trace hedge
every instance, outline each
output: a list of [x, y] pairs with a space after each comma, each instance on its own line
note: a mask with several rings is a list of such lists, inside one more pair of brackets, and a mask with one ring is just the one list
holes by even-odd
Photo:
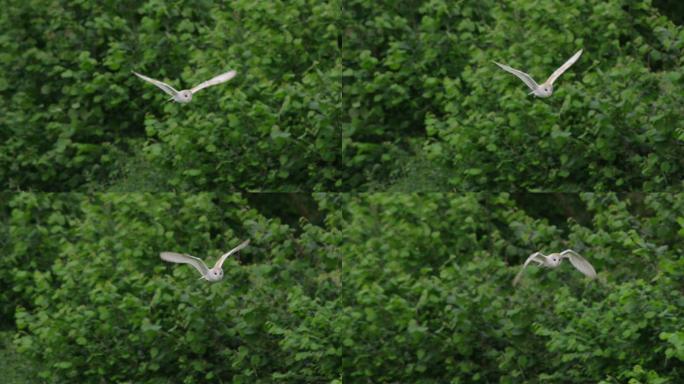
[[[327, 211], [323, 227], [301, 220], [299, 233], [276, 218], [265, 218], [239, 195], [220, 196], [209, 194], [156, 194], [36, 195], [18, 194], [11, 201], [11, 246], [0, 262], [2, 292], [9, 293], [15, 308], [2, 307], [5, 316], [15, 317], [17, 330], [15, 341], [18, 351], [41, 368], [34, 377], [45, 382], [100, 383], [103, 377], [112, 382], [166, 383], [170, 382], [196, 383], [221, 380], [239, 383], [302, 382], [339, 382], [341, 375], [341, 346], [333, 335], [341, 332], [335, 320], [341, 283], [339, 271], [339, 231], [326, 228], [336, 220], [334, 212]], [[210, 262], [243, 239], [251, 239], [250, 246], [224, 263], [224, 280], [213, 285], [199, 280], [197, 271], [188, 266], [168, 264], [159, 259], [159, 251], [172, 250], [196, 255]], [[334, 203], [319, 195], [321, 206]]]

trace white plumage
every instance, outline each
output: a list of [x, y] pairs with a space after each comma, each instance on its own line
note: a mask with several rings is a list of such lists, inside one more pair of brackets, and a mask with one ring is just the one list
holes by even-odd
[[202, 278], [212, 282], [216, 282], [223, 279], [223, 274], [222, 265], [229, 256], [245, 247], [249, 244], [250, 240], [246, 240], [246, 241], [224, 254], [218, 259], [213, 268], [209, 269], [205, 263], [199, 258], [189, 255], [172, 252], [160, 252], [160, 258], [168, 262], [188, 264], [194, 267], [202, 274]]
[[504, 70], [516, 76], [521, 80], [532, 90], [530, 93], [538, 97], [548, 97], [552, 95], [553, 91], [553, 84], [556, 80], [559, 77], [571, 66], [579, 59], [583, 51], [582, 48], [578, 51], [560, 67], [554, 71], [548, 79], [543, 84], [537, 84], [535, 80], [528, 74], [504, 64], [493, 62], [498, 66]]
[[583, 257], [573, 250], [569, 249], [559, 253], [553, 253], [546, 256], [540, 252], [536, 252], [528, 257], [519, 273], [514, 278], [513, 285], [517, 284], [522, 276], [524, 269], [532, 262], [536, 262], [539, 266], [551, 268], [556, 268], [561, 264], [562, 260], [567, 258], [576, 269], [592, 279], [596, 278], [596, 272], [592, 265]]
[[173, 100], [180, 103], [187, 103], [191, 101], [193, 94], [205, 88], [225, 82], [230, 80], [236, 76], [236, 71], [232, 70], [231, 71], [224, 73], [202, 83], [188, 90], [184, 90], [178, 91], [171, 86], [163, 82], [151, 78], [135, 72], [132, 72], [140, 78], [158, 87], [168, 94], [172, 96], [170, 100]]

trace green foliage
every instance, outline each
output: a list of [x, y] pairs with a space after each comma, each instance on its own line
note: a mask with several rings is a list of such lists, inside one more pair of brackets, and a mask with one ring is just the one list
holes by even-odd
[[[449, 177], [447, 188], [437, 184], [433, 190], [464, 190], [662, 190], [677, 183], [683, 177], [684, 135], [684, 30], [659, 14], [649, 0], [577, 1], [548, 1], [542, 3], [528, 0], [460, 2], [433, 0], [393, 3], [349, 0], [344, 19], [348, 25], [343, 54], [345, 107], [350, 116], [343, 126], [345, 165], [350, 168], [349, 181], [355, 188], [376, 189], [375, 184], [408, 184], [416, 175], [405, 171], [401, 153], [430, 160], [436, 169]], [[534, 99], [520, 80], [494, 66], [493, 59], [527, 71], [540, 82], [581, 47], [585, 52], [578, 62], [558, 80], [554, 94], [550, 99]]]
[[[684, 195], [640, 195], [628, 196], [581, 194], [584, 210], [592, 219], [584, 226], [570, 217], [564, 229], [549, 223], [546, 219], [529, 217], [508, 195], [472, 194], [375, 194], [350, 197], [343, 210], [343, 284], [342, 336], [345, 382], [473, 383], [478, 382], [623, 382], [678, 383], [684, 379], [680, 337], [684, 307], [681, 291], [684, 275], [681, 251], [684, 245], [684, 231], [676, 223], [670, 231], [656, 230], [669, 224], [664, 220], [684, 220]], [[514, 289], [510, 284], [525, 258], [534, 251], [551, 252], [571, 247], [586, 255], [599, 272], [599, 280], [590, 283], [567, 263], [556, 270], [528, 269], [520, 286]], [[552, 196], [548, 196], [547, 205], [559, 202]]]
[[[527, 382], [678, 383], [684, 379], [682, 331], [684, 271], [684, 194], [583, 194], [579, 195], [437, 194], [316, 194], [315, 209], [301, 197], [289, 200], [284, 195], [268, 205], [266, 199], [208, 194], [130, 194], [8, 194], [10, 243], [0, 261], [3, 315], [16, 318], [15, 348], [27, 359], [41, 366], [39, 378], [46, 382], [100, 382], [103, 376], [112, 381], [159, 382], [372, 382]], [[216, 285], [199, 281], [193, 268], [160, 263], [159, 250], [180, 250], [207, 258], [208, 263], [243, 237], [252, 239], [252, 245], [226, 264], [226, 279]], [[554, 271], [529, 268], [516, 289], [510, 283], [529, 253], [538, 250], [547, 253], [572, 247], [587, 257], [599, 272], [598, 280], [590, 282], [566, 263]], [[296, 212], [312, 212], [316, 220], [291, 221]], [[261, 214], [286, 216], [288, 224]]]
[[[340, 376], [341, 348], [332, 336], [339, 293], [339, 232], [303, 222], [301, 235], [296, 236], [293, 229], [276, 219], [266, 219], [238, 195], [130, 194], [18, 195], [11, 201], [13, 250], [0, 267], [10, 273], [0, 276], [3, 285], [14, 286], [18, 299], [16, 348], [28, 358], [43, 363], [45, 368], [36, 375], [47, 382], [101, 382], [102, 376], [113, 382], [131, 381], [148, 383], [175, 382], [191, 383], [221, 380], [238, 383], [301, 382], [330, 382]], [[225, 280], [214, 285], [198, 280], [194, 268], [161, 263], [159, 251], [176, 250], [206, 258], [209, 264], [224, 251], [247, 237], [252, 245], [224, 264]], [[35, 264], [19, 263], [31, 257], [37, 259]], [[326, 221], [334, 222], [336, 213], [331, 212]], [[328, 198], [322, 194], [318, 199], [325, 205]], [[61, 216], [62, 220], [41, 220]]]
[[35, 371], [35, 367], [28, 361], [16, 352], [14, 345], [12, 343], [12, 332], [4, 332], [0, 332], [0, 375], [4, 384], [25, 384], [32, 383], [29, 372]]
[[[304, 0], [259, 2], [240, 0], [228, 3], [209, 1], [192, 2], [132, 1], [107, 2], [12, 0], [5, 2], [0, 20], [0, 55], [3, 65], [0, 75], [0, 109], [8, 112], [0, 114], [0, 183], [12, 189], [33, 189], [53, 191], [103, 189], [112, 184], [134, 187], [149, 174], [161, 173], [165, 178], [152, 180], [151, 190], [330, 190], [337, 187], [340, 140], [337, 127], [340, 105], [340, 64], [338, 58], [338, 5], [333, 1]], [[199, 92], [191, 104], [166, 103], [167, 94], [131, 75], [132, 69], [163, 80], [181, 90], [229, 69], [236, 69], [239, 75], [227, 84]], [[128, 153], [153, 170], [138, 169], [121, 160]]]
[[[9, 253], [10, 242], [9, 233], [9, 208], [8, 203], [10, 195], [6, 193], [0, 193], [0, 254], [5, 255]], [[11, 305], [11, 298], [7, 291], [7, 287], [0, 285], [0, 330], [13, 324], [13, 319], [8, 315], [12, 312]], [[4, 281], [4, 277], [0, 271], [0, 282]]]
[[[676, 384], [684, 381], [684, 194], [634, 192], [622, 195], [605, 191], [674, 191], [684, 187], [684, 29], [681, 25], [681, 3], [658, 0], [565, 1], [338, 0], [130, 1], [6, 0], [0, 14], [0, 184], [4, 189], [30, 192], [0, 193], [0, 329], [0, 360], [1, 382], [29, 382], [20, 372], [32, 366], [34, 382], [233, 383], [468, 383], [571, 382]], [[510, 283], [529, 253], [560, 251], [570, 247], [587, 256], [600, 275], [590, 282], [566, 262], [555, 270], [527, 269], [519, 287]], [[209, 262], [248, 237], [252, 245], [224, 263], [225, 280], [213, 285], [199, 279], [194, 268], [161, 262], [159, 251], [171, 250], [194, 254]], [[493, 64], [493, 59], [527, 71], [540, 82], [581, 47], [582, 58], [558, 80], [552, 98], [534, 99], [522, 83]], [[130, 74], [134, 70], [184, 89], [230, 69], [239, 75], [228, 83], [202, 91], [188, 104], [169, 103], [162, 91]], [[389, 193], [331, 194], [333, 190]], [[457, 190], [483, 193], [424, 193]]]
[[7, 234], [7, 239], [2, 249], [4, 254], [0, 260], [0, 318], [7, 319], [3, 322], [14, 323], [14, 313], [16, 305], [28, 305], [35, 293], [35, 288], [30, 280], [30, 276], [33, 271], [43, 271], [50, 268], [61, 244], [75, 241], [73, 224], [79, 216], [78, 201], [71, 195], [59, 195], [22, 193], [8, 196], [8, 202], [3, 206], [7, 211], [7, 221], [3, 221], [3, 232]]

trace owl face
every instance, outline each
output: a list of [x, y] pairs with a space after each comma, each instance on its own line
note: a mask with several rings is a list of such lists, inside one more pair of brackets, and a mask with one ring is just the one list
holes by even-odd
[[553, 254], [548, 257], [548, 260], [552, 267], [555, 267], [559, 265], [561, 261], [562, 260], [560, 256], [556, 254]]
[[177, 102], [184, 103], [190, 102], [192, 99], [192, 92], [189, 90], [184, 90], [179, 92], [178, 93], [174, 98]]
[[219, 268], [213, 268], [208, 271], [206, 278], [206, 279], [214, 282], [222, 280], [224, 275], [223, 270]]
[[541, 97], [548, 97], [552, 95], [553, 91], [553, 85], [541, 84], [534, 93], [536, 96]]

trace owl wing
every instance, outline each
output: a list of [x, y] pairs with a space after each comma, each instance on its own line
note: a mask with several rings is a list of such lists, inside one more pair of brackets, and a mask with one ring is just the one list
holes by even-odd
[[539, 252], [535, 252], [528, 257], [520, 271], [518, 273], [515, 277], [513, 283], [513, 285], [517, 285], [517, 284], [522, 276], [522, 274], [525, 269], [529, 264], [530, 262], [534, 261], [540, 264], [544, 264], [545, 259], [543, 254]]
[[209, 270], [205, 263], [200, 259], [196, 257], [188, 255], [171, 252], [161, 252], [160, 255], [161, 259], [169, 262], [178, 263], [188, 264], [192, 266], [198, 270], [203, 276], [207, 276]]
[[247, 240], [242, 243], [228, 252], [221, 256], [214, 266], [214, 268], [222, 268], [222, 266], [225, 260], [231, 255], [239, 251], [245, 247], [250, 243], [250, 240]]
[[521, 80], [533, 91], [537, 90], [539, 86], [531, 76], [526, 73], [519, 70], [513, 68], [507, 65], [496, 62], [493, 62], [502, 69], [516, 76]]
[[153, 84], [161, 89], [166, 93], [172, 96], [174, 96], [179, 92], [176, 90], [171, 86], [165, 83], [148, 77], [133, 71], [134, 74], [140, 78], [144, 80]]
[[202, 89], [215, 85], [228, 81], [237, 75], [235, 69], [225, 73], [217, 76], [198, 85], [194, 87], [190, 90], [193, 94], [197, 92]]
[[555, 80], [560, 76], [571, 66], [578, 60], [584, 50], [581, 49], [577, 52], [560, 67], [554, 71], [551, 75], [546, 81], [551, 86]]
[[568, 258], [574, 267], [585, 275], [593, 279], [597, 276], [596, 272], [594, 268], [586, 259], [573, 250], [569, 249], [564, 251], [560, 255], [564, 258]]

